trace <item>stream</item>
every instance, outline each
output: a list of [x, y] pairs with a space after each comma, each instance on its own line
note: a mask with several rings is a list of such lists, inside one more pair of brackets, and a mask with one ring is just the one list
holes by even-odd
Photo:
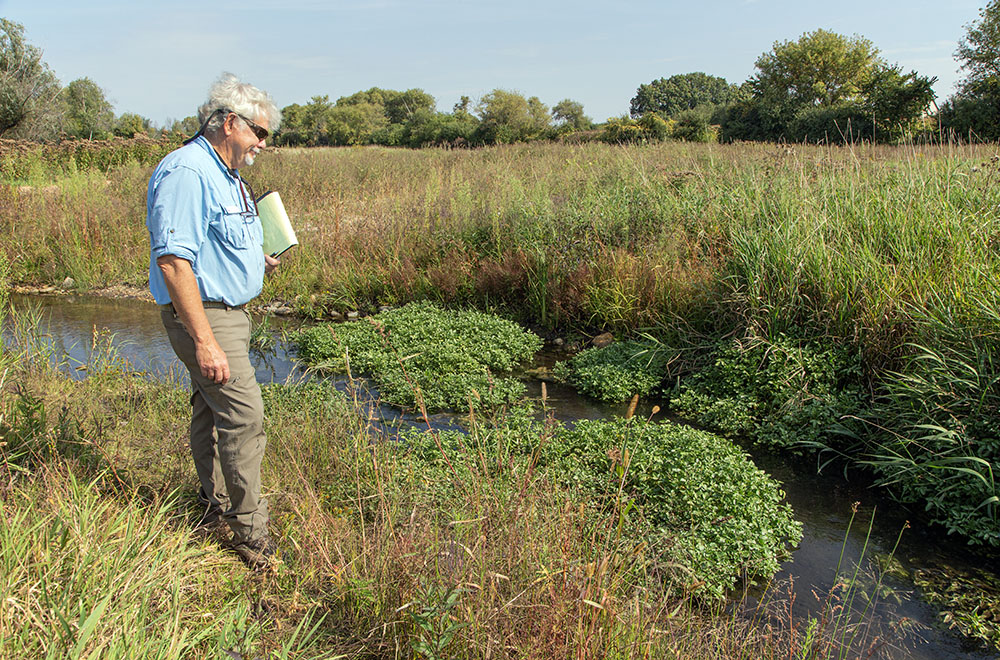
[[[947, 537], [941, 529], [920, 525], [919, 515], [865, 487], [864, 478], [850, 472], [848, 481], [836, 466], [817, 476], [814, 463], [749, 449], [755, 463], [784, 485], [787, 499], [804, 528], [803, 540], [776, 578], [779, 592], [793, 590], [796, 616], [816, 615], [822, 607], [816, 596], [824, 597], [832, 587], [843, 547], [844, 553], [842, 572], [849, 574], [860, 558], [863, 573], [872, 574], [874, 557], [891, 553], [901, 530], [904, 534], [894, 557], [908, 571], [946, 566], [959, 570], [985, 567], [997, 573], [994, 556], [973, 554], [960, 540]], [[95, 333], [113, 346], [114, 354], [127, 361], [133, 370], [186, 383], [187, 373], [174, 356], [160, 321], [158, 307], [148, 302], [78, 296], [32, 297], [11, 295], [15, 310], [38, 315], [38, 334], [50, 348], [53, 361], [75, 378], [86, 377]], [[921, 600], [917, 588], [905, 578], [885, 576], [883, 593], [872, 616], [877, 627], [905, 617], [910, 624], [911, 632], [902, 636], [886, 627], [883, 633], [895, 647], [889, 657], [935, 660], [995, 658], [999, 656], [942, 625], [938, 608]], [[302, 324], [297, 320], [267, 317], [266, 326], [273, 338], [267, 351], [250, 351], [260, 383], [292, 383], [313, 377], [297, 364], [289, 346], [281, 340], [281, 331]], [[568, 422], [625, 415], [627, 404], [610, 405], [592, 401], [561, 385], [546, 382], [547, 401], [556, 418]], [[409, 423], [424, 425], [423, 420], [387, 405], [378, 405], [376, 414], [387, 424]], [[460, 428], [454, 415], [444, 414], [432, 416], [431, 423], [438, 428]], [[543, 352], [538, 355], [538, 365], [550, 366], [560, 356]], [[529, 396], [539, 397], [542, 384], [535, 379], [527, 382]], [[640, 406], [636, 413], [649, 418], [652, 402]], [[347, 380], [333, 378], [334, 387], [347, 390]], [[7, 327], [2, 336], [7, 345], [13, 340]], [[853, 503], [860, 503], [851, 526]], [[870, 536], [867, 528], [875, 515]]]

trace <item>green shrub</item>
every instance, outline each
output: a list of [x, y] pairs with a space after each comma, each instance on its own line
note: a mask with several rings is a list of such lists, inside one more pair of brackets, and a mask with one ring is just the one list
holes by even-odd
[[828, 106], [809, 106], [798, 111], [787, 127], [786, 132], [789, 139], [796, 142], [829, 143], [838, 144], [848, 142], [857, 142], [864, 138], [871, 139], [871, 116], [865, 116], [864, 110], [857, 102], [847, 101]]
[[799, 343], [783, 338], [773, 343], [762, 340], [736, 341], [720, 344], [707, 367], [683, 380], [671, 400], [671, 406], [676, 413], [727, 435], [746, 435], [758, 443], [779, 447], [800, 447], [805, 443], [823, 443], [843, 415], [859, 413], [862, 404], [857, 383], [860, 378], [860, 357], [842, 346], [822, 345], [817, 342]]
[[605, 125], [602, 135], [604, 141], [614, 144], [625, 144], [641, 142], [661, 142], [671, 137], [674, 122], [670, 120], [665, 120], [654, 113], [647, 113], [637, 121], [626, 116], [609, 119]]
[[662, 119], [657, 113], [647, 113], [640, 118], [637, 123], [641, 130], [643, 139], [650, 141], [663, 141], [671, 137], [672, 133], [673, 121]]
[[541, 346], [541, 339], [513, 323], [493, 315], [475, 311], [447, 311], [431, 303], [421, 302], [381, 313], [364, 320], [349, 323], [319, 325], [298, 333], [294, 339], [301, 357], [310, 365], [337, 372], [344, 372], [349, 368], [354, 375], [372, 375], [384, 400], [405, 407], [417, 407], [422, 403], [429, 410], [480, 408], [491, 409], [516, 401], [524, 392], [524, 385], [512, 377], [495, 375], [510, 371], [520, 363], [531, 358]]
[[660, 344], [650, 341], [626, 341], [615, 343], [603, 348], [594, 348], [583, 351], [570, 359], [556, 364], [555, 375], [575, 387], [580, 393], [604, 401], [624, 401], [636, 394], [646, 396], [659, 387], [667, 372], [667, 366], [676, 354]]
[[664, 557], [664, 569], [688, 589], [700, 589], [711, 598], [722, 598], [739, 576], [770, 577], [778, 570], [779, 562], [801, 538], [801, 524], [795, 521], [778, 483], [756, 467], [748, 457], [731, 442], [713, 434], [670, 423], [652, 423], [633, 420], [581, 421], [574, 428], [560, 430], [551, 443], [546, 444], [543, 459], [551, 479], [581, 488], [599, 507], [618, 507], [622, 532], [654, 544], [652, 555]]
[[705, 105], [679, 112], [674, 118], [676, 124], [671, 135], [676, 139], [691, 142], [712, 142], [717, 140], [717, 136], [711, 125], [711, 119], [714, 107]]

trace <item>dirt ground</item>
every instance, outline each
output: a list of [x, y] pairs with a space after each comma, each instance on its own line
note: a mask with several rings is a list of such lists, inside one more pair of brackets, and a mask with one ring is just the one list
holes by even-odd
[[90, 289], [86, 291], [82, 291], [75, 289], [66, 289], [56, 286], [45, 286], [41, 287], [33, 286], [14, 285], [11, 289], [13, 293], [28, 295], [43, 295], [58, 296], [86, 294], [100, 297], [122, 299], [134, 299], [153, 302], [153, 298], [148, 289], [123, 285], [116, 285], [111, 287]]

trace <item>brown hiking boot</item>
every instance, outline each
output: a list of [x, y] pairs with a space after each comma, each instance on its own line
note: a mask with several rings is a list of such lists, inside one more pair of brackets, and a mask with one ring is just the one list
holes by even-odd
[[194, 521], [193, 528], [195, 533], [206, 535], [218, 535], [225, 536], [228, 531], [228, 526], [223, 517], [223, 510], [217, 506], [210, 506], [203, 510], [201, 516]]
[[249, 567], [254, 570], [261, 570], [280, 562], [277, 556], [277, 546], [269, 536], [264, 536], [254, 540], [239, 542], [232, 548]]

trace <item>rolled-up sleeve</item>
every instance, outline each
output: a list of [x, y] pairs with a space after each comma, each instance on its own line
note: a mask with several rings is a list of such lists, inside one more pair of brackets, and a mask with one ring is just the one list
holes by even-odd
[[175, 255], [194, 263], [207, 232], [206, 197], [202, 177], [194, 170], [185, 166], [179, 166], [161, 173], [160, 177], [151, 185], [147, 221], [151, 244], [151, 255], [154, 260], [165, 255]]

